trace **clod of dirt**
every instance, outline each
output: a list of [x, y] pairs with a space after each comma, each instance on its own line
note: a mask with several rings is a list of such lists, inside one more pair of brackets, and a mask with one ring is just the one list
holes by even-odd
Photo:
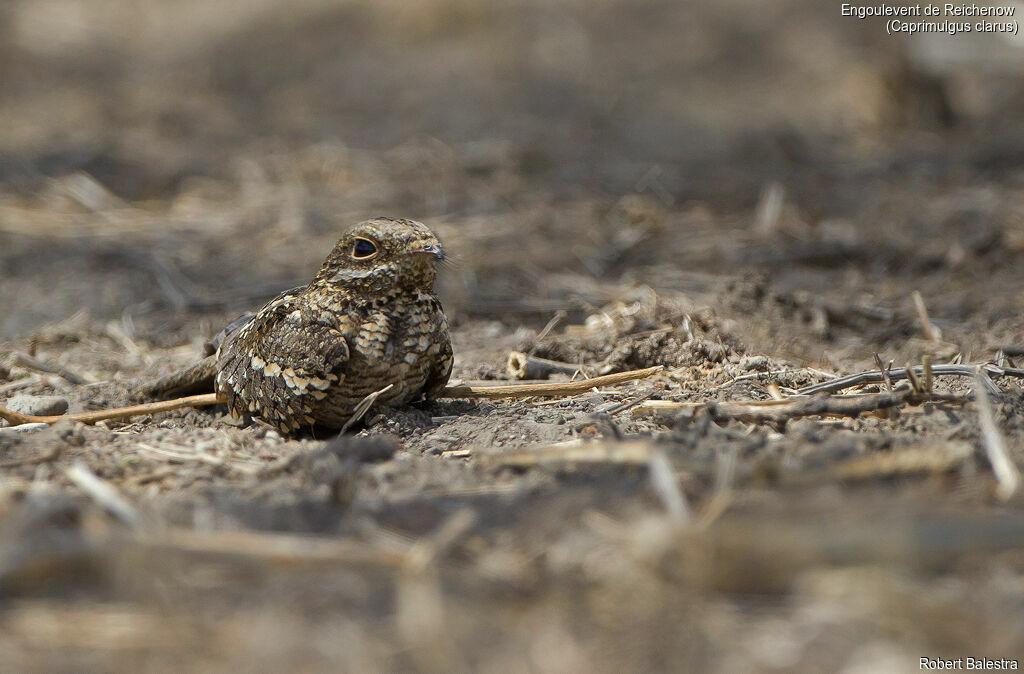
[[296, 502], [304, 503], [313, 508], [306, 515], [313, 515], [326, 505], [331, 508], [349, 506], [356, 497], [358, 477], [362, 469], [362, 464], [388, 462], [401, 447], [398, 438], [389, 434], [384, 433], [375, 435], [338, 435], [323, 447], [313, 451], [296, 454], [287, 463], [282, 474], [267, 481], [266, 490], [271, 500], [280, 505], [294, 506]]
[[404, 438], [416, 429], [422, 429], [430, 427], [432, 423], [430, 415], [422, 410], [414, 408], [401, 408], [383, 407], [366, 423], [367, 428], [380, 429]]
[[63, 419], [50, 426], [45, 433], [50, 437], [55, 438], [64, 444], [77, 447], [83, 446], [86, 442], [85, 426], [84, 425], [69, 419]]
[[613, 334], [585, 338], [575, 337], [560, 337], [538, 344], [535, 351], [536, 355], [555, 360], [588, 364], [595, 368], [597, 374], [662, 365], [669, 367], [678, 367], [721, 362], [734, 352], [734, 346], [706, 339], [688, 339], [686, 334], [676, 330], [650, 334], [619, 337]]
[[379, 434], [362, 436], [340, 435], [328, 442], [321, 452], [325, 454], [331, 454], [341, 457], [354, 457], [358, 462], [374, 463], [390, 460], [402, 446], [399, 437], [389, 434], [383, 433]]
[[662, 297], [649, 288], [642, 288], [633, 292], [627, 300], [616, 301], [602, 308], [587, 318], [583, 325], [567, 327], [561, 335], [552, 336], [536, 343], [524, 346], [532, 355], [559, 361], [589, 365], [598, 375], [615, 371], [655, 366], [678, 367], [723, 362], [732, 354], [744, 350], [739, 340], [718, 324], [710, 310], [697, 310], [684, 296]]
[[397, 437], [387, 434], [370, 436], [358, 436], [340, 435], [326, 444], [323, 448], [310, 452], [298, 454], [285, 471], [308, 485], [327, 485], [328, 503], [347, 507], [355, 497], [360, 464], [384, 462], [392, 458], [401, 445]]

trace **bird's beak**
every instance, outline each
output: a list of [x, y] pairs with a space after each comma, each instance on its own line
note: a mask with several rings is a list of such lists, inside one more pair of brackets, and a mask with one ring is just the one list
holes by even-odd
[[443, 261], [445, 258], [445, 254], [440, 244], [426, 244], [412, 251], [413, 254], [424, 254], [429, 255], [439, 261]]

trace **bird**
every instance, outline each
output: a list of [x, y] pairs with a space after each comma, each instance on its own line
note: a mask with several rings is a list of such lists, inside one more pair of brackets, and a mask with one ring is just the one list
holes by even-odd
[[260, 420], [291, 435], [314, 427], [343, 428], [363, 401], [372, 400], [374, 405], [401, 406], [421, 399], [432, 400], [444, 389], [452, 372], [453, 356], [447, 319], [434, 287], [437, 264], [446, 260], [442, 244], [428, 227], [414, 220], [379, 216], [353, 226], [344, 233], [310, 283], [281, 293], [254, 314], [245, 315], [229, 324], [214, 341], [211, 354], [196, 365], [143, 388], [146, 395], [153, 396], [213, 385], [235, 417]]

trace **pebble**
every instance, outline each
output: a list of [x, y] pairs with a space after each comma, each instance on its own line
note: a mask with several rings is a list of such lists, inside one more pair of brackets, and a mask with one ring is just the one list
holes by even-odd
[[24, 433], [38, 431], [49, 428], [49, 425], [44, 423], [29, 423], [16, 426], [8, 427], [0, 427], [0, 435], [9, 435], [19, 433]]
[[64, 414], [68, 408], [68, 400], [58, 396], [15, 395], [8, 399], [5, 407], [14, 412], [22, 414], [43, 416]]
[[747, 356], [740, 359], [739, 367], [744, 370], [768, 370], [771, 361], [765, 356]]

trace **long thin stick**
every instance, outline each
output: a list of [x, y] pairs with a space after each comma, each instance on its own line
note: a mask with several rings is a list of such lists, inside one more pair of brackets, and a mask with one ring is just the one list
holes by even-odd
[[664, 369], [662, 365], [648, 368], [610, 374], [572, 382], [559, 382], [531, 384], [488, 386], [450, 386], [443, 390], [439, 397], [454, 398], [508, 398], [542, 396], [546, 397], [568, 395], [586, 392], [593, 388], [612, 385], [649, 377]]
[[825, 396], [796, 396], [788, 398], [750, 401], [646, 401], [633, 410], [633, 417], [649, 415], [666, 417], [688, 409], [692, 414], [702, 409], [708, 409], [716, 421], [738, 420], [755, 423], [770, 421], [776, 422], [803, 416], [855, 417], [861, 413], [901, 406], [905, 403], [919, 404], [928, 401], [960, 404], [968, 402], [971, 398], [963, 395], [939, 393], [915, 395], [912, 390], [907, 389], [894, 393], [841, 395]]
[[216, 393], [208, 393], [169, 400], [118, 408], [71, 414], [50, 416], [25, 415], [0, 407], [0, 417], [14, 426], [29, 423], [40, 423], [53, 424], [64, 419], [69, 419], [83, 423], [92, 424], [109, 419], [119, 419], [174, 410], [187, 407], [197, 407], [217, 404], [223, 400]]
[[[574, 382], [560, 382], [533, 384], [486, 386], [449, 386], [441, 392], [440, 397], [453, 398], [507, 398], [569, 395], [587, 391], [596, 387], [607, 386], [648, 377], [662, 370], [662, 365], [649, 368], [611, 374]], [[14, 426], [29, 423], [42, 423], [53, 424], [63, 419], [69, 419], [88, 424], [92, 424], [109, 419], [119, 419], [168, 411], [188, 407], [208, 406], [223, 402], [223, 398], [215, 393], [208, 393], [126, 407], [65, 415], [51, 416], [24, 415], [0, 407], [0, 417]]]

